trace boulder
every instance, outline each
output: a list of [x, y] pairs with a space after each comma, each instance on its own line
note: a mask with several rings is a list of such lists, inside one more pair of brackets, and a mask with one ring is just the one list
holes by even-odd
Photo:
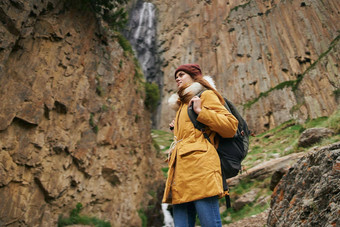
[[334, 131], [327, 128], [323, 128], [319, 127], [320, 128], [310, 128], [305, 130], [301, 135], [298, 142], [298, 146], [303, 147], [308, 147], [318, 142], [323, 138], [331, 136], [334, 132]]
[[340, 192], [339, 188], [340, 182], [340, 142], [339, 142], [320, 148], [311, 150], [307, 155], [303, 157], [293, 166], [289, 169], [288, 173], [284, 176], [276, 187], [272, 195], [271, 206], [267, 222], [268, 226], [274, 226], [278, 227], [283, 226], [340, 226], [340, 221], [339, 217], [340, 209]]
[[257, 194], [259, 190], [260, 189], [254, 189], [256, 190], [252, 190], [244, 194], [235, 201], [233, 205], [233, 209], [235, 210], [239, 210], [244, 206], [247, 204], [249, 204], [255, 201]]

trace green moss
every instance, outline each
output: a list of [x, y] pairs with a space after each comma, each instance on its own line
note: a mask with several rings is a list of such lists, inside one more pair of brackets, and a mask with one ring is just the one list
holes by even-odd
[[138, 210], [139, 217], [141, 218], [142, 222], [142, 227], [147, 227], [147, 217], [144, 210], [142, 208]]
[[337, 45], [340, 40], [340, 35], [338, 35], [331, 43], [329, 47], [325, 52], [321, 53], [317, 60], [310, 65], [297, 80], [296, 84], [293, 86], [293, 90], [297, 89], [297, 88], [299, 84], [302, 80], [304, 76], [316, 66], [321, 60], [322, 59], [326, 56], [327, 56], [330, 51]]
[[90, 115], [89, 123], [92, 128], [92, 130], [96, 133], [98, 133], [98, 127], [94, 122], [94, 116], [92, 112]]
[[76, 208], [71, 210], [70, 214], [68, 218], [64, 218], [62, 214], [60, 216], [59, 214], [58, 223], [58, 227], [62, 227], [65, 226], [78, 224], [95, 226], [98, 227], [111, 227], [111, 223], [97, 218], [95, 217], [91, 217], [84, 215], [80, 215], [80, 213], [83, 208], [83, 207], [81, 203], [77, 203]]
[[142, 72], [142, 71], [136, 63], [136, 65], [134, 77], [135, 81], [140, 81], [138, 82], [144, 81], [144, 76]]
[[306, 103], [302, 102], [304, 103], [300, 103], [295, 105], [291, 108], [289, 112], [290, 114], [294, 114], [296, 112], [300, 110], [301, 106], [302, 106]]
[[232, 12], [234, 11], [238, 11], [238, 9], [243, 8], [243, 9], [251, 3], [251, 0], [249, 0], [249, 1], [243, 4], [235, 6], [235, 7], [231, 9], [226, 19], [224, 20], [228, 22], [226, 23], [230, 23], [231, 21], [229, 18]]
[[117, 37], [118, 42], [123, 49], [125, 53], [126, 52], [129, 53], [133, 55], [134, 53], [134, 52], [130, 43], [121, 33], [117, 32], [115, 34], [116, 39]]
[[153, 112], [155, 111], [158, 105], [158, 103], [160, 99], [160, 93], [158, 85], [154, 83], [147, 83], [149, 82], [145, 83], [145, 87], [146, 97], [144, 102], [147, 109]]
[[336, 99], [340, 99], [340, 89], [337, 89], [333, 91], [333, 93], [336, 98]]
[[93, 118], [94, 116], [92, 112], [90, 115], [89, 123], [91, 127], [94, 127], [95, 126]]
[[238, 9], [243, 8], [243, 9], [251, 3], [251, 0], [243, 4], [239, 5], [238, 5], [230, 10], [229, 16], [233, 11], [238, 11]]
[[244, 107], [244, 108], [248, 109], [261, 98], [264, 97], [268, 96], [272, 91], [276, 90], [285, 89], [283, 88], [288, 87], [295, 86], [293, 85], [297, 82], [294, 80], [290, 80], [292, 81], [286, 81], [281, 83], [265, 92], [261, 92], [258, 97], [250, 101], [243, 105]]

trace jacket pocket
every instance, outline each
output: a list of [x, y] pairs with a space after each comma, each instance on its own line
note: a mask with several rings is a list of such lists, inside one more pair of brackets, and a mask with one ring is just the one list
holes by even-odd
[[180, 156], [184, 156], [197, 152], [206, 152], [207, 150], [207, 144], [205, 143], [199, 143], [195, 142], [197, 143], [188, 143], [184, 144], [180, 147], [178, 151]]

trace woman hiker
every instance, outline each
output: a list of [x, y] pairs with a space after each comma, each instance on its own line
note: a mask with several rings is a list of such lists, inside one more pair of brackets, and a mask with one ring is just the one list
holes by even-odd
[[[212, 77], [202, 76], [200, 66], [196, 64], [186, 64], [178, 67], [175, 72], [175, 79], [178, 88], [178, 92], [169, 98], [169, 103], [173, 109], [177, 110], [175, 120], [171, 122], [169, 126], [173, 129], [175, 140], [169, 151], [168, 163], [169, 165], [169, 170], [162, 202], [173, 204], [173, 214], [175, 227], [194, 227], [197, 213], [202, 227], [221, 227], [221, 222], [218, 199], [223, 197], [228, 192], [224, 192], [223, 188], [220, 163], [219, 157], [215, 147], [218, 143], [215, 138], [216, 133], [223, 137], [233, 137], [237, 129], [238, 123], [237, 119], [224, 107], [224, 99], [216, 90]], [[205, 132], [209, 136], [211, 143], [204, 137], [203, 133], [195, 128], [188, 115], [187, 107], [192, 106], [195, 113], [198, 114], [197, 120], [208, 127]], [[199, 97], [196, 95], [203, 91]]]

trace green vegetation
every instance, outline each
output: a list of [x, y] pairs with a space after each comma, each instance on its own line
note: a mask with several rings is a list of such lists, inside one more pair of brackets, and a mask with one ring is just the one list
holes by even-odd
[[155, 145], [156, 143], [156, 150], [160, 151], [162, 153], [163, 157], [166, 157], [166, 153], [170, 146], [173, 141], [173, 133], [169, 131], [156, 130], [154, 129], [151, 134], [154, 142]]
[[321, 117], [307, 121], [303, 124], [299, 124], [293, 120], [288, 121], [275, 128], [258, 135], [250, 138], [250, 149], [247, 157], [242, 163], [246, 169], [248, 169], [262, 162], [276, 157], [280, 157], [296, 152], [302, 152], [307, 150], [310, 148], [304, 148], [298, 147], [298, 140], [301, 134], [305, 129], [315, 127], [325, 127], [334, 130], [335, 135], [329, 138], [326, 138], [316, 145], [320, 146], [335, 142], [340, 140], [340, 127], [338, 122], [340, 122], [340, 110], [334, 112], [331, 116], [327, 117]]
[[135, 64], [135, 72], [134, 77], [135, 81], [138, 81], [144, 83], [144, 76], [142, 70], [139, 65], [138, 61], [136, 59]]
[[[117, 38], [118, 42], [125, 52], [129, 53], [133, 55], [134, 53], [134, 52], [130, 43], [121, 33], [117, 32], [116, 34], [115, 32], [115, 37]], [[119, 65], [121, 68], [122, 64], [122, 61], [120, 61]]]
[[335, 47], [340, 40], [340, 35], [338, 35], [331, 43], [329, 47], [325, 52], [321, 53], [317, 60], [310, 65], [302, 74], [303, 75], [300, 75], [296, 81], [296, 84], [293, 86], [293, 90], [296, 90], [299, 84], [302, 80], [304, 76], [318, 64], [321, 60], [323, 58]]
[[340, 110], [335, 111], [328, 119], [327, 119], [325, 123], [325, 127], [329, 128], [333, 130], [334, 130], [335, 134], [340, 134], [340, 123], [339, 125], [340, 119]]
[[[157, 155], [161, 160], [165, 160], [167, 157], [167, 153], [170, 146], [173, 141], [173, 133], [160, 130], [152, 130], [151, 136], [152, 134], [153, 144], [154, 146], [157, 151]], [[167, 177], [168, 168], [168, 164], [165, 162], [163, 162], [163, 164], [161, 168], [161, 170], [165, 178]]]
[[259, 95], [259, 96], [243, 105], [244, 107], [249, 109], [253, 104], [257, 102], [260, 98], [268, 96], [269, 93], [275, 90], [277, 90], [282, 89], [286, 87], [295, 86], [296, 81], [294, 80], [290, 81], [286, 81], [281, 83], [265, 92], [261, 92]]
[[[246, 205], [239, 210], [236, 210], [232, 208], [228, 209], [221, 213], [221, 216], [223, 224], [228, 224], [242, 219], [250, 216], [258, 214], [264, 211], [269, 207], [269, 203], [262, 199], [271, 195], [271, 190], [269, 189], [270, 177], [265, 178], [267, 179], [261, 180], [257, 180], [246, 178], [240, 181], [238, 185], [230, 189], [230, 195], [232, 202], [237, 198], [250, 191], [256, 188], [258, 189], [256, 198], [255, 202]], [[220, 200], [220, 205], [225, 204], [225, 198]]]
[[64, 218], [62, 214], [59, 216], [58, 221], [58, 227], [60, 227], [77, 224], [89, 225], [99, 227], [111, 227], [111, 226], [110, 222], [107, 222], [102, 220], [95, 217], [91, 217], [83, 215], [80, 215], [80, 213], [83, 207], [81, 203], [77, 203], [76, 208], [71, 211], [69, 216], [68, 218]]
[[150, 83], [146, 82], [145, 85], [145, 87], [146, 97], [144, 102], [147, 109], [153, 112], [155, 111], [158, 105], [158, 103], [160, 99], [160, 93], [158, 85], [155, 83]]
[[340, 98], [340, 89], [337, 89], [333, 91], [333, 93], [337, 100], [338, 99]]
[[144, 210], [143, 209], [139, 209], [138, 212], [140, 219], [141, 217], [142, 223], [142, 227], [147, 227], [147, 217]]
[[251, 0], [249, 0], [249, 1], [243, 4], [235, 6], [235, 7], [231, 9], [229, 14], [233, 11], [238, 11], [239, 8], [244, 8], [250, 4], [251, 2]]
[[167, 167], [162, 167], [161, 169], [163, 174], [166, 179], [167, 177], [167, 176], [169, 168]]

